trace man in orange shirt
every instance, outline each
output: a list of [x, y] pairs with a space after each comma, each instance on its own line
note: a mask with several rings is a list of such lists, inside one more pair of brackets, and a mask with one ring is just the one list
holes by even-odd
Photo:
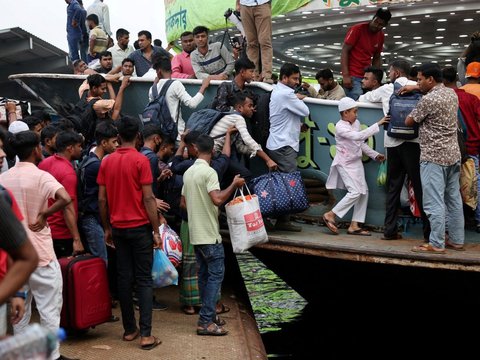
[[460, 88], [476, 96], [480, 99], [480, 62], [471, 62], [466, 69], [466, 84]]

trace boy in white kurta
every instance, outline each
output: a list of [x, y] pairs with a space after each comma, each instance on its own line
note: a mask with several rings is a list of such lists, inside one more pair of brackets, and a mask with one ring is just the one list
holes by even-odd
[[360, 131], [360, 123], [357, 119], [358, 105], [355, 101], [350, 98], [346, 97], [339, 101], [339, 111], [342, 119], [337, 122], [335, 135], [336, 145], [336, 154], [331, 166], [329, 175], [326, 185], [326, 189], [346, 189], [348, 192], [344, 198], [330, 211], [323, 215], [323, 220], [332, 233], [338, 234], [338, 229], [335, 222], [335, 216], [342, 218], [349, 211], [351, 207], [354, 207], [352, 220], [346, 234], [356, 235], [369, 236], [372, 234], [358, 225], [365, 221], [368, 199], [368, 189], [364, 173], [364, 168], [362, 162], [362, 155], [365, 154], [371, 158], [378, 161], [385, 161], [385, 156], [371, 149], [365, 142], [366, 139], [379, 132], [379, 126], [388, 121], [388, 117], [383, 118], [366, 129]]

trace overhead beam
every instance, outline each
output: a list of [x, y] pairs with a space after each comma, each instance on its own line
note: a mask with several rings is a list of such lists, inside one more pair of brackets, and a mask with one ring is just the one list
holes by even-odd
[[18, 39], [14, 41], [10, 41], [6, 43], [1, 45], [1, 49], [2, 49], [1, 53], [2, 57], [6, 57], [15, 55], [20, 53], [21, 52], [34, 49], [33, 48], [33, 39], [30, 37], [22, 39]]
[[20, 62], [11, 65], [0, 67], [0, 80], [7, 79], [9, 75], [26, 72], [33, 73], [39, 73], [58, 72], [59, 69], [69, 66], [68, 56], [63, 57], [58, 57], [40, 58], [24, 62]]

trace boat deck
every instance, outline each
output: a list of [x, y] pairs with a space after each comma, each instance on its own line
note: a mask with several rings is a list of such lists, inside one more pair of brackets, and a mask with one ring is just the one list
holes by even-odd
[[412, 247], [422, 244], [421, 234], [421, 225], [417, 224], [410, 226], [407, 233], [402, 234], [403, 240], [381, 240], [383, 233], [379, 232], [372, 232], [372, 236], [360, 236], [347, 234], [345, 229], [339, 229], [340, 235], [332, 235], [325, 226], [306, 224], [301, 224], [302, 232], [269, 232], [269, 242], [256, 248], [265, 250], [286, 252], [299, 255], [306, 255], [336, 259], [383, 264], [440, 269], [480, 272], [480, 235], [472, 231], [466, 231], [465, 251], [447, 250], [445, 254], [416, 253], [412, 251]]

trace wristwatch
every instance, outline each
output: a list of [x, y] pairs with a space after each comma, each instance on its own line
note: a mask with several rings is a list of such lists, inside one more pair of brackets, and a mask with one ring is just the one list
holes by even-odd
[[27, 296], [27, 291], [19, 291], [12, 297], [17, 297], [21, 298], [25, 300]]

